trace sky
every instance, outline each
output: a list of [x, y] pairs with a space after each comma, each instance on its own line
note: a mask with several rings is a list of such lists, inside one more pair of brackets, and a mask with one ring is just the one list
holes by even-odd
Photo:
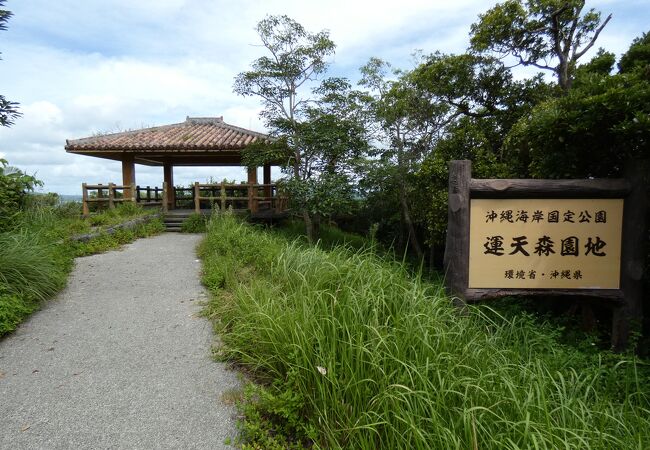
[[[473, 0], [371, 0], [333, 0], [317, 2], [306, 0], [136, 0], [28, 0], [8, 0], [4, 8], [14, 12], [6, 31], [0, 31], [0, 94], [20, 104], [22, 115], [11, 128], [0, 127], [0, 158], [45, 182], [42, 191], [80, 195], [81, 183], [121, 182], [121, 163], [64, 152], [65, 141], [89, 136], [94, 133], [116, 131], [183, 122], [187, 116], [198, 117], [222, 116], [227, 123], [261, 132], [266, 131], [259, 117], [260, 99], [240, 97], [233, 93], [233, 80], [238, 73], [248, 70], [252, 61], [265, 54], [254, 26], [267, 15], [285, 14], [302, 24], [310, 33], [328, 29], [337, 49], [327, 74], [347, 77], [356, 84], [360, 67], [372, 57], [379, 57], [399, 68], [412, 68], [414, 51], [460, 53], [467, 49], [470, 24], [497, 2]], [[634, 38], [649, 30], [650, 4], [647, 0], [587, 0], [587, 6], [614, 15], [593, 50], [600, 46], [621, 56]], [[245, 180], [244, 169], [228, 167], [175, 168], [175, 184], [224, 178]], [[141, 185], [162, 185], [162, 168], [136, 165], [136, 182]]]

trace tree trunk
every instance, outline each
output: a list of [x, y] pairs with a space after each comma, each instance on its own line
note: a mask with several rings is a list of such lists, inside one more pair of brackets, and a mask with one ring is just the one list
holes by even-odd
[[432, 275], [435, 271], [434, 266], [435, 268], [435, 247], [431, 241], [429, 245], [429, 274]]
[[322, 219], [321, 215], [319, 214], [314, 214], [312, 218], [312, 222], [313, 234], [315, 238], [319, 236], [320, 234], [320, 230]]
[[565, 95], [568, 93], [571, 88], [572, 84], [572, 80], [569, 73], [569, 62], [566, 57], [562, 57], [558, 66], [558, 83], [562, 90]]
[[306, 209], [303, 209], [302, 213], [304, 222], [305, 224], [305, 228], [306, 234], [308, 241], [310, 244], [314, 242], [314, 229], [312, 219], [309, 213]]
[[399, 199], [402, 212], [402, 216], [408, 232], [408, 238], [406, 246], [408, 247], [409, 243], [411, 244], [419, 260], [422, 260], [424, 256], [423, 252], [419, 244], [413, 223], [410, 214], [407, 198], [405, 181], [407, 168], [404, 159], [404, 145], [401, 139], [401, 135], [399, 127], [396, 130], [398, 144], [397, 145], [397, 157], [399, 178], [398, 181]]
[[400, 210], [399, 231], [397, 235], [396, 248], [397, 249], [402, 250], [406, 248], [405, 239], [405, 224], [403, 212], [401, 207], [400, 206]]
[[404, 185], [403, 180], [400, 181], [399, 197], [405, 224], [406, 224], [409, 236], [408, 237], [407, 246], [409, 242], [415, 251], [418, 258], [421, 261], [424, 255], [418, 240], [414, 226], [411, 218], [407, 200], [406, 195], [406, 189]]

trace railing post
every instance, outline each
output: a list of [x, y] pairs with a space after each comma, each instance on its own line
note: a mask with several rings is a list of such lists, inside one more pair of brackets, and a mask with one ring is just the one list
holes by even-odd
[[82, 183], [82, 215], [85, 217], [89, 216], [88, 194], [87, 187], [87, 183]]
[[113, 183], [109, 183], [108, 186], [108, 197], [109, 209], [114, 209], [115, 207], [114, 199], [115, 197], [115, 184]]
[[221, 184], [220, 193], [221, 205], [221, 210], [224, 211], [226, 210], [226, 191], [224, 181], [222, 181]]
[[149, 185], [146, 188], [146, 196], [147, 202], [151, 202], [151, 189]]
[[255, 190], [256, 190], [255, 183], [249, 181], [248, 186], [248, 209], [249, 209], [251, 213], [253, 213], [257, 212], [257, 202], [255, 198], [254, 198], [256, 193]]
[[165, 214], [168, 210], [168, 186], [167, 182], [163, 182], [162, 195], [162, 209]]
[[100, 183], [97, 185], [100, 186], [97, 190], [97, 198], [102, 198], [103, 196], [103, 188], [101, 188], [102, 184]]
[[131, 201], [135, 204], [137, 204], [137, 198], [139, 197], [138, 186], [134, 183], [132, 183], [131, 186]]
[[200, 188], [198, 180], [194, 185], [194, 199], [195, 213], [200, 214]]

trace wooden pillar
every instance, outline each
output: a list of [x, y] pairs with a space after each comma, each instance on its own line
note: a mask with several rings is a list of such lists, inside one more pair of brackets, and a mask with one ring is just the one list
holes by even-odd
[[109, 183], [108, 188], [108, 201], [109, 209], [113, 209], [115, 206], [114, 202], [115, 192], [115, 184], [113, 183]]
[[223, 180], [220, 185], [220, 210], [225, 212], [226, 210], [226, 200], [227, 196], [226, 195], [225, 183]]
[[263, 169], [263, 177], [264, 191], [264, 195], [267, 199], [267, 200], [272, 196], [272, 192], [270, 184], [271, 184], [271, 165], [267, 163], [268, 164], [264, 164]]
[[200, 189], [199, 182], [195, 182], [194, 187], [194, 198], [195, 212], [200, 215]]
[[87, 183], [82, 183], [82, 213], [84, 217], [86, 217], [90, 214], [88, 202], [88, 196]]
[[169, 162], [165, 162], [163, 167], [164, 169], [164, 181], [167, 185], [166, 194], [167, 192], [166, 198], [162, 200], [167, 203], [169, 209], [175, 209], [175, 192], [173, 178], [173, 165]]
[[[124, 154], [122, 160], [122, 185], [125, 187], [123, 191], [124, 198], [128, 198], [132, 197], [130, 186], [135, 184], [135, 169], [134, 154]], [[126, 187], [129, 186], [129, 188]]]
[[257, 201], [254, 197], [256, 196], [257, 174], [257, 166], [252, 168], [248, 168], [248, 208], [252, 214], [253, 213], [257, 212]]
[[168, 193], [167, 195], [168, 187], [167, 182], [163, 182], [162, 193], [161, 203], [162, 207], [162, 210], [165, 214], [168, 210], [169, 205], [167, 201]]
[[465, 300], [465, 292], [468, 287], [469, 273], [469, 245], [471, 161], [467, 160], [449, 162], [448, 221], [444, 259], [445, 281], [449, 294], [453, 296], [454, 302], [457, 306], [464, 306]]
[[635, 161], [625, 163], [625, 177], [631, 185], [631, 191], [624, 200], [623, 223], [623, 234], [621, 258], [621, 270], [620, 287], [624, 293], [624, 303], [613, 310], [612, 334], [612, 349], [616, 351], [623, 351], [627, 347], [633, 326], [641, 327], [643, 319], [643, 301], [645, 297], [643, 276], [646, 253], [645, 245], [647, 233], [647, 225], [646, 221], [648, 204], [647, 192], [644, 183], [644, 173], [643, 164]]

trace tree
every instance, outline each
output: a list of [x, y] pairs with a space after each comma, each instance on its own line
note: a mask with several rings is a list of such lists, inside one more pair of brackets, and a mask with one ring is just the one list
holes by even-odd
[[378, 129], [376, 137], [379, 144], [374, 151], [379, 158], [370, 168], [377, 173], [367, 175], [369, 179], [382, 180], [396, 188], [400, 215], [400, 242], [405, 231], [408, 236], [407, 241], [420, 259], [424, 254], [413, 219], [409, 197], [411, 186], [409, 179], [416, 170], [423, 158], [430, 150], [433, 140], [444, 124], [448, 105], [429, 102], [412, 81], [408, 72], [393, 71], [392, 75], [395, 79], [388, 78], [391, 68], [390, 64], [373, 57], [366, 65], [361, 68], [362, 76], [360, 84], [369, 89], [373, 97], [369, 105], [370, 110]]
[[[534, 177], [549, 178], [619, 177], [626, 162], [648, 160], [648, 146], [650, 142], [650, 79], [643, 70], [613, 75], [596, 71], [587, 76], [586, 72], [577, 80], [575, 88], [564, 97], [551, 99], [541, 103], [515, 125], [507, 135], [506, 150], [512, 154], [530, 153], [529, 171]], [[599, 64], [590, 64], [586, 66], [597, 69]], [[605, 54], [595, 58], [602, 58]]]
[[[3, 95], [0, 95], [0, 126], [4, 126], [6, 127], [11, 126], [14, 122], [14, 120], [22, 115], [17, 109], [18, 103], [7, 100]], [[7, 29], [6, 23], [7, 23], [12, 14], [9, 10], [0, 9], [0, 31]], [[0, 8], [4, 6], [6, 0], [0, 0]]]
[[345, 206], [352, 195], [348, 166], [358, 153], [365, 149], [364, 128], [358, 124], [359, 108], [354, 106], [360, 94], [352, 91], [347, 80], [331, 78], [314, 87], [318, 79], [327, 71], [326, 58], [334, 53], [335, 46], [326, 30], [313, 34], [308, 32], [299, 24], [286, 16], [270, 16], [259, 22], [256, 29], [268, 54], [253, 61], [252, 70], [238, 74], [233, 91], [244, 96], [256, 96], [262, 99], [264, 109], [261, 114], [276, 140], [270, 143], [251, 146], [244, 153], [245, 163], [252, 167], [267, 161], [284, 161], [286, 173], [291, 177], [283, 183], [294, 205], [301, 211], [305, 223], [308, 239], [313, 240], [315, 217], [317, 224], [320, 216], [326, 216]]
[[628, 73], [638, 69], [644, 69], [650, 72], [650, 32], [646, 32], [642, 36], [635, 39], [626, 53], [620, 59], [618, 66], [621, 73]]
[[[432, 217], [431, 198], [446, 202], [446, 171], [437, 172], [436, 176], [445, 173], [444, 185], [436, 183], [435, 190], [444, 189], [444, 195], [431, 195], [432, 177], [421, 182], [422, 163], [437, 158], [439, 143], [454, 133], [469, 135], [486, 134], [480, 140], [490, 145], [480, 152], [497, 155], [503, 135], [521, 114], [523, 108], [538, 101], [536, 93], [541, 82], [539, 77], [527, 82], [514, 82], [508, 68], [495, 58], [469, 54], [453, 55], [435, 53], [421, 59], [421, 64], [407, 72], [390, 72], [390, 66], [381, 60], [373, 59], [361, 69], [363, 77], [361, 83], [372, 91], [374, 98], [371, 108], [379, 128], [377, 154], [380, 158], [370, 161], [364, 179], [365, 194], [369, 202], [377, 205], [376, 209], [384, 209], [379, 215], [372, 215], [373, 222], [378, 219], [382, 231], [389, 228], [402, 230], [396, 237], [398, 244], [405, 242], [404, 235], [408, 235], [408, 243], [419, 257], [424, 255], [423, 237], [429, 243], [436, 239], [431, 221], [436, 220], [435, 227], [444, 229], [444, 217]], [[460, 147], [456, 155], [472, 153], [472, 147]], [[398, 218], [384, 206], [390, 205], [401, 213]], [[501, 156], [487, 157], [483, 160], [500, 161]], [[446, 159], [441, 166], [436, 159], [435, 167], [446, 166]], [[458, 144], [463, 140], [455, 137], [453, 142]], [[444, 157], [455, 152], [444, 152]], [[472, 126], [474, 131], [465, 133]]]
[[258, 58], [253, 62], [251, 71], [241, 73], [235, 78], [234, 92], [243, 96], [258, 96], [263, 100], [264, 109], [261, 114], [272, 133], [283, 135], [294, 152], [292, 164], [296, 179], [300, 176], [301, 150], [297, 125], [308, 103], [308, 99], [302, 98], [300, 94], [307, 90], [308, 84], [326, 71], [327, 66], [326, 57], [334, 53], [335, 45], [329, 38], [328, 32], [324, 31], [314, 34], [309, 33], [298, 23], [286, 16], [269, 16], [258, 23], [256, 30], [264, 46], [271, 55]]
[[583, 12], [586, 0], [506, 0], [479, 16], [479, 21], [471, 26], [471, 48], [480, 53], [495, 53], [500, 56], [514, 56], [517, 65], [532, 66], [545, 70], [553, 71], [557, 77], [559, 86], [565, 93], [571, 88], [574, 71], [578, 61], [595, 43], [599, 35], [611, 18], [611, 14], [601, 21], [601, 14], [593, 9]]
[[359, 159], [367, 153], [368, 141], [363, 109], [361, 105], [363, 94], [353, 90], [347, 80], [339, 78], [330, 78], [325, 80], [312, 92], [315, 96], [314, 101], [305, 109], [304, 118], [297, 126], [301, 141], [302, 153], [301, 176], [287, 181], [284, 185], [291, 197], [291, 202], [300, 209], [308, 212], [312, 220], [315, 232], [318, 232], [321, 217], [330, 217], [336, 213], [348, 213], [352, 207], [354, 192], [354, 177]]
[[472, 54], [448, 55], [436, 53], [425, 58], [423, 63], [408, 75], [422, 97], [432, 104], [446, 104], [447, 109], [438, 109], [446, 115], [438, 121], [443, 125], [426, 157], [414, 175], [412, 200], [414, 207], [414, 219], [424, 231], [430, 251], [430, 261], [436, 260], [435, 249], [443, 249], [446, 224], [448, 173], [448, 161], [456, 159], [469, 159], [473, 161], [473, 173], [479, 177], [491, 178], [515, 176], [519, 163], [503, 156], [502, 147], [505, 135], [516, 121], [541, 100], [549, 95], [550, 89], [539, 76], [523, 81], [515, 81], [510, 70], [495, 58]]

